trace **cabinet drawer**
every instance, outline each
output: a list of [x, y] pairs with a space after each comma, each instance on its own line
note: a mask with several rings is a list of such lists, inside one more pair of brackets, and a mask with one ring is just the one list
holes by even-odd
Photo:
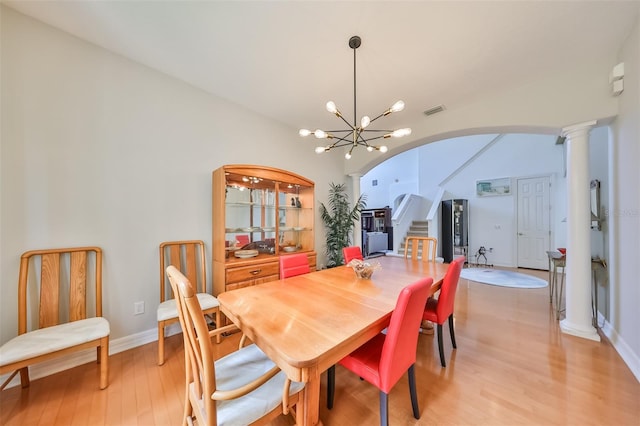
[[258, 278], [262, 278], [274, 275], [278, 277], [279, 271], [279, 266], [278, 262], [273, 262], [269, 263], [264, 263], [234, 268], [228, 268], [226, 271], [226, 283], [228, 284], [242, 281], [253, 280]]
[[226, 291], [230, 291], [245, 287], [256, 285], [271, 281], [277, 280], [279, 279], [278, 275], [274, 275], [266, 277], [260, 278], [253, 280], [243, 281], [232, 283], [226, 285]]

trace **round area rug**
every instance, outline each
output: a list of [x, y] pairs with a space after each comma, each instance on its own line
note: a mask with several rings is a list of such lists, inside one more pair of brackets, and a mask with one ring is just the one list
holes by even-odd
[[461, 278], [480, 283], [498, 286], [518, 288], [542, 288], [548, 285], [547, 281], [542, 279], [521, 273], [494, 269], [466, 268], [461, 271]]

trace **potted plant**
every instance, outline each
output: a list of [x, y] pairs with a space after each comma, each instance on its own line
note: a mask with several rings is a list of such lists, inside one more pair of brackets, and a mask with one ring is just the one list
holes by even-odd
[[351, 245], [351, 241], [350, 237], [356, 222], [360, 220], [360, 213], [366, 206], [366, 197], [364, 194], [359, 197], [353, 208], [350, 208], [348, 195], [345, 184], [338, 184], [330, 183], [329, 197], [328, 201], [329, 209], [322, 202], [320, 206], [321, 217], [326, 227], [326, 244], [327, 266], [329, 268], [342, 265], [343, 261], [342, 249]]

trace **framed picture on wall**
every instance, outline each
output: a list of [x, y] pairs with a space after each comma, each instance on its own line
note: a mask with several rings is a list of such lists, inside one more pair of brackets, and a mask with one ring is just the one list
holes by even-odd
[[478, 197], [493, 196], [500, 196], [511, 195], [511, 178], [500, 178], [498, 179], [492, 179], [478, 180], [476, 183], [476, 193]]

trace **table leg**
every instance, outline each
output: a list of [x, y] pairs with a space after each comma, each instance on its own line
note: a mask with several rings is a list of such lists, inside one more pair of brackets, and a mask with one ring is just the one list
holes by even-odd
[[302, 405], [297, 409], [302, 410], [302, 426], [310, 426], [323, 425], [319, 419], [320, 389], [320, 375], [314, 375], [306, 384], [301, 396], [302, 398]]
[[555, 262], [550, 259], [549, 260], [549, 304], [550, 302], [553, 306], [553, 286], [555, 283], [556, 266]]
[[556, 287], [559, 288], [557, 291], [559, 295], [557, 299], [557, 317], [558, 321], [560, 319], [560, 315], [562, 311], [562, 299], [563, 297], [565, 268], [566, 267], [562, 266], [562, 274], [560, 280], [560, 284], [556, 283]]

